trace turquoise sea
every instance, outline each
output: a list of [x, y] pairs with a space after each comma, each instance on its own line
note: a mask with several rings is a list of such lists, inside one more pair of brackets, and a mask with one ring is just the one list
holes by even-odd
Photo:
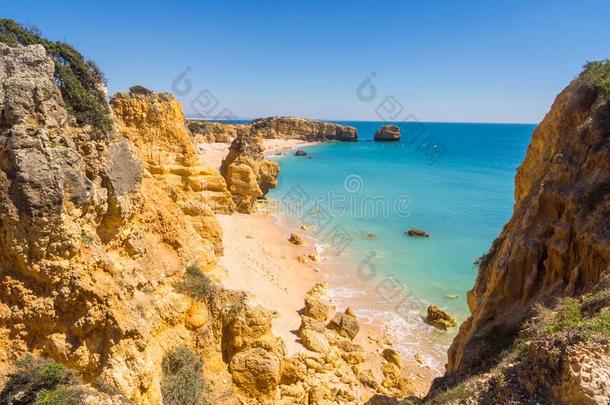
[[[278, 187], [270, 192], [270, 197], [278, 202], [282, 215], [292, 227], [304, 222], [318, 225], [314, 233], [329, 260], [325, 262], [336, 298], [350, 305], [360, 302], [359, 316], [391, 325], [392, 331], [405, 343], [404, 352], [425, 352], [431, 356], [431, 366], [441, 369], [449, 342], [457, 330], [442, 333], [424, 324], [422, 318], [428, 304], [438, 305], [456, 316], [461, 323], [468, 315], [466, 293], [472, 286], [476, 276], [475, 261], [486, 252], [512, 214], [515, 170], [524, 158], [535, 124], [400, 123], [402, 138], [400, 142], [372, 142], [373, 134], [384, 122], [339, 122], [359, 128], [359, 142], [329, 142], [306, 147], [307, 157], [297, 157], [291, 152], [277, 158], [281, 166]], [[404, 233], [411, 228], [419, 228], [429, 233], [430, 238], [412, 238]]]

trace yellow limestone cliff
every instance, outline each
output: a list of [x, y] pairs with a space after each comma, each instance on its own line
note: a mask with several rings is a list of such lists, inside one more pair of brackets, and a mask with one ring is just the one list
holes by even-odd
[[[111, 99], [113, 125], [110, 131], [77, 123], [54, 78], [55, 66], [42, 45], [8, 47], [0, 43], [0, 227], [0, 367], [6, 367], [26, 353], [48, 358], [78, 371], [84, 383], [117, 393], [111, 403], [161, 404], [162, 361], [167, 352], [184, 345], [205, 359], [212, 372], [210, 379], [221, 377], [220, 395], [226, 401], [295, 404], [357, 403], [376, 394], [403, 396], [411, 394], [411, 386], [396, 360], [384, 360], [351, 340], [358, 330], [354, 315], [339, 313], [334, 318], [347, 320], [334, 328], [304, 318], [303, 335], [309, 347], [328, 348], [324, 353], [305, 351], [286, 358], [283, 340], [272, 334], [273, 313], [254, 304], [245, 293], [227, 290], [205, 278], [205, 272], [214, 268], [221, 250], [221, 233], [213, 212], [232, 212], [234, 202], [222, 176], [199, 161], [189, 137], [180, 104], [170, 95], [138, 92], [118, 94]], [[252, 181], [261, 191], [271, 186], [277, 174], [277, 165], [262, 172], [258, 156], [247, 155], [254, 140], [227, 161], [254, 165]]]

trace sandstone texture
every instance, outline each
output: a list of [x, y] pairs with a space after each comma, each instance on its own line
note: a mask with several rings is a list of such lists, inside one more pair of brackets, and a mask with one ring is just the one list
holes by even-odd
[[476, 369], [510, 343], [535, 303], [551, 303], [554, 297], [579, 295], [592, 289], [608, 269], [610, 261], [610, 131], [610, 98], [604, 85], [605, 75], [610, 76], [608, 65], [601, 64], [587, 69], [558, 95], [549, 112], [534, 132], [525, 160], [518, 169], [515, 182], [515, 203], [513, 216], [480, 264], [477, 280], [467, 299], [472, 315], [462, 326], [449, 351], [448, 372], [467, 371]]
[[206, 142], [221, 142], [226, 143], [231, 142], [241, 134], [252, 132], [254, 136], [266, 139], [297, 139], [312, 142], [335, 140], [340, 141], [357, 141], [357, 128], [326, 122], [310, 120], [302, 118], [277, 116], [273, 117], [255, 119], [249, 124], [232, 124], [221, 122], [213, 122], [191, 119], [187, 120], [188, 127], [197, 143]]
[[267, 117], [253, 120], [251, 124], [252, 130], [254, 134], [266, 139], [299, 139], [310, 142], [331, 140], [344, 141], [357, 141], [357, 129], [353, 127], [336, 124], [293, 117]]
[[431, 325], [441, 329], [448, 329], [457, 325], [457, 322], [455, 318], [440, 308], [434, 305], [430, 305], [427, 310], [427, 315], [426, 322]]
[[42, 45], [8, 47], [0, 43], [0, 249], [0, 366], [4, 366], [27, 353], [47, 357], [79, 372], [85, 384], [96, 381], [138, 403], [160, 403], [161, 361], [165, 352], [177, 345], [195, 346], [192, 331], [206, 330], [221, 319], [218, 310], [215, 318], [178, 287], [188, 266], [204, 269], [214, 266], [222, 250], [220, 230], [213, 213], [230, 211], [231, 200], [222, 176], [199, 163], [184, 124], [181, 106], [170, 96], [154, 94], [121, 94], [113, 98], [114, 124], [109, 133], [77, 122], [65, 102], [54, 78], [55, 66]]
[[174, 97], [167, 93], [152, 94], [128, 93], [117, 93], [110, 101], [120, 132], [131, 142], [149, 174], [158, 179], [163, 179], [174, 192], [183, 191], [180, 195], [174, 197], [179, 205], [184, 206], [185, 213], [201, 210], [201, 207], [193, 207], [194, 199], [201, 199], [216, 212], [226, 213], [231, 211], [231, 196], [223, 177], [219, 175], [218, 171], [200, 161], [197, 150], [184, 123], [184, 113], [181, 105]]
[[230, 143], [241, 133], [250, 131], [249, 125], [243, 124], [230, 124], [222, 122], [211, 122], [204, 120], [187, 119], [186, 122], [188, 128], [194, 138], [195, 143], [212, 143], [216, 142], [221, 143]]
[[270, 189], [275, 188], [279, 171], [279, 166], [277, 162], [265, 159], [264, 154], [264, 149], [261, 138], [254, 136], [249, 130], [239, 134], [232, 142], [228, 154], [222, 162], [220, 172], [226, 181], [229, 190], [232, 196], [235, 209], [240, 212], [249, 213], [254, 211], [257, 200], [267, 194]]
[[396, 141], [400, 140], [400, 128], [395, 125], [384, 125], [377, 130], [374, 136], [374, 141]]

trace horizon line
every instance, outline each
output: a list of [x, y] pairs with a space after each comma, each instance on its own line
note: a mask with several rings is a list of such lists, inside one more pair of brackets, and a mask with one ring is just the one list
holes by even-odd
[[185, 114], [185, 119], [201, 120], [214, 122], [231, 121], [251, 121], [256, 119], [276, 117], [283, 117], [300, 118], [314, 121], [331, 122], [373, 122], [396, 123], [417, 123], [415, 122], [438, 124], [491, 124], [514, 125], [539, 125], [540, 122], [498, 122], [476, 121], [398, 121], [378, 120], [356, 119], [330, 119], [310, 118], [292, 115], [272, 115], [250, 118], [244, 118], [240, 117], [234, 118], [209, 118], [197, 116], [190, 116], [189, 114]]

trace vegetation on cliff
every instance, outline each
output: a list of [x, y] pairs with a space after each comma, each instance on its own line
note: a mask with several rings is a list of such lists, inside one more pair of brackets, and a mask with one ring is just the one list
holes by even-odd
[[103, 86], [104, 80], [103, 75], [93, 61], [87, 60], [69, 44], [62, 42], [57, 42], [42, 38], [36, 28], [26, 28], [9, 19], [0, 19], [0, 42], [9, 46], [41, 44], [53, 60], [55, 64], [54, 79], [61, 91], [62, 96], [68, 107], [81, 125], [88, 124], [101, 132], [108, 132], [112, 126], [112, 121]]
[[[567, 297], [559, 301], [554, 309], [538, 305], [533, 317], [524, 324], [513, 344], [508, 348], [499, 353], [497, 365], [485, 373], [463, 375], [446, 385], [437, 384], [428, 396], [421, 403], [427, 405], [453, 403], [491, 403], [523, 404], [554, 403], [560, 400], [566, 403], [604, 403], [609, 381], [603, 379], [610, 377], [610, 372], [603, 360], [610, 349], [610, 275], [603, 278], [595, 290], [578, 298]], [[581, 368], [596, 377], [580, 381], [578, 374]], [[599, 389], [597, 396], [592, 398], [587, 395]], [[581, 385], [588, 389], [582, 390]]]
[[586, 83], [602, 91], [606, 97], [610, 97], [610, 60], [606, 60], [600, 61], [591, 61], [586, 63], [583, 70], [582, 77]]
[[179, 405], [203, 405], [209, 403], [206, 397], [206, 387], [205, 382], [202, 376], [203, 370], [203, 360], [186, 346], [180, 346], [167, 353], [164, 357], [161, 366], [162, 366], [163, 378], [161, 382], [161, 388], [164, 404]]
[[14, 369], [9, 375], [6, 383], [0, 394], [0, 403], [17, 405], [24, 404], [48, 405], [55, 404], [69, 405], [81, 403], [82, 392], [79, 388], [80, 380], [76, 372], [56, 363], [46, 359], [35, 358], [29, 354], [15, 362]]
[[505, 403], [509, 404], [562, 403], [592, 404], [609, 402], [610, 380], [610, 152], [610, 62], [587, 62], [582, 73], [559, 94], [549, 112], [534, 132], [527, 154], [516, 175], [514, 214], [487, 254], [478, 263], [479, 271], [475, 285], [467, 296], [472, 316], [463, 323], [450, 349], [446, 376], [436, 379], [425, 403]]

